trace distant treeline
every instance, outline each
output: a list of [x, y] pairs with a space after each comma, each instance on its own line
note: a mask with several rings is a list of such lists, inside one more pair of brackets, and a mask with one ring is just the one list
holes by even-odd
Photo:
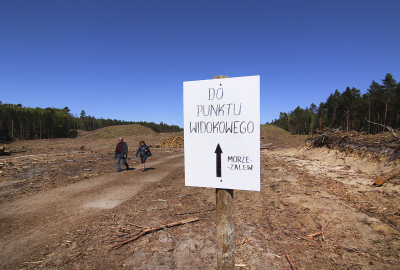
[[174, 125], [168, 125], [164, 123], [157, 124], [153, 122], [137, 122], [106, 119], [102, 118], [98, 119], [92, 116], [87, 116], [84, 110], [81, 111], [80, 117], [76, 117], [71, 114], [69, 108], [65, 107], [64, 109], [50, 108], [43, 109], [38, 107], [34, 108], [24, 107], [20, 104], [16, 105], [12, 104], [3, 104], [0, 100], [0, 141], [11, 141], [9, 140], [61, 138], [71, 137], [71, 130], [79, 130], [92, 131], [100, 128], [117, 125], [122, 125], [139, 124], [152, 129], [157, 133], [166, 132], [178, 132], [184, 129]]
[[337, 90], [328, 97], [326, 102], [321, 102], [318, 107], [313, 103], [308, 107], [303, 109], [298, 106], [295, 110], [287, 113], [280, 112], [279, 119], [275, 119], [272, 123], [294, 134], [307, 134], [316, 129], [320, 130], [325, 127], [337, 128], [341, 126], [343, 130], [348, 130], [365, 131], [371, 134], [375, 134], [385, 130], [384, 127], [370, 123], [369, 121], [394, 128], [400, 128], [400, 81], [398, 84], [389, 72], [383, 80], [381, 84], [373, 81], [365, 94], [361, 95], [359, 89], [347, 87], [345, 91], [341, 93]]

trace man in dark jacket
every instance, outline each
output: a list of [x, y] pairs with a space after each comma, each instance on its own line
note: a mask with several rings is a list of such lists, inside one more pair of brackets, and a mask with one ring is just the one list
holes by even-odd
[[122, 171], [121, 170], [120, 164], [120, 160], [122, 160], [122, 161], [126, 167], [127, 170], [129, 170], [129, 166], [126, 161], [127, 156], [128, 152], [128, 147], [126, 143], [124, 142], [123, 141], [123, 137], [119, 138], [119, 142], [116, 147], [115, 152], [115, 157], [117, 161], [118, 172]]

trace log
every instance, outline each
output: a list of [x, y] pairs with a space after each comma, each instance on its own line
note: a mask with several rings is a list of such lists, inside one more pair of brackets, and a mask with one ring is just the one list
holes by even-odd
[[385, 175], [384, 175], [379, 178], [375, 180], [375, 184], [380, 186], [384, 184], [386, 182], [399, 174], [400, 174], [400, 169], [397, 169], [393, 170], [389, 173]]

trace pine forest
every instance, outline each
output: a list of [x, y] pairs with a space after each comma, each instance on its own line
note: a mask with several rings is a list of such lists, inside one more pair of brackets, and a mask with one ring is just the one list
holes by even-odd
[[347, 87], [341, 94], [337, 88], [326, 100], [326, 102], [321, 102], [318, 107], [314, 103], [304, 109], [298, 106], [295, 110], [287, 113], [281, 112], [278, 118], [271, 122], [275, 125], [297, 135], [301, 135], [308, 134], [314, 130], [321, 130], [326, 127], [335, 128], [340, 128], [347, 131], [351, 130], [368, 132], [368, 134], [374, 134], [385, 131], [385, 125], [394, 128], [400, 128], [400, 81], [398, 84], [389, 72], [380, 83], [373, 81], [365, 94], [361, 94], [359, 89]]
[[98, 118], [91, 116], [87, 116], [84, 110], [82, 110], [79, 117], [72, 115], [68, 107], [63, 109], [51, 108], [37, 108], [24, 107], [20, 104], [16, 105], [12, 104], [2, 104], [0, 101], [0, 141], [6, 141], [30, 139], [68, 138], [76, 136], [77, 130], [92, 131], [105, 127], [118, 125], [139, 124], [150, 128], [158, 133], [173, 132], [177, 132], [183, 130], [179, 126], [173, 125], [168, 125], [162, 122], [159, 124], [152, 122], [138, 122], [126, 121]]

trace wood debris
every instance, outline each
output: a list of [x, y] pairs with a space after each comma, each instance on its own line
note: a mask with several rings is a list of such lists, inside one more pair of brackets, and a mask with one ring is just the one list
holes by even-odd
[[284, 192], [278, 197], [278, 201], [282, 203], [283, 205], [287, 206], [288, 204], [281, 200], [285, 197], [286, 197], [286, 192]]
[[[329, 137], [327, 137], [328, 132], [329, 133], [333, 133], [336, 131], [340, 131], [341, 129], [341, 127], [337, 128], [339, 129], [333, 129], [329, 128], [323, 129], [326, 131], [320, 135], [311, 142], [310, 145], [305, 151], [312, 149], [314, 147], [320, 147], [324, 145], [329, 141]], [[339, 145], [342, 140], [344, 139], [342, 137], [341, 140], [339, 143]]]
[[363, 158], [367, 158], [372, 161], [380, 160], [384, 159], [390, 162], [400, 158], [400, 140], [395, 136], [399, 136], [400, 132], [390, 127], [385, 127], [393, 132], [389, 135], [388, 132], [374, 135], [368, 134], [366, 132], [348, 131], [342, 131], [340, 129], [325, 128], [320, 131], [316, 131], [306, 140], [308, 147], [304, 149], [304, 152], [313, 148], [325, 147], [329, 149], [338, 150], [347, 154], [345, 155], [357, 155]]
[[192, 214], [204, 212], [217, 210], [215, 209], [217, 208], [212, 208], [214, 209], [209, 209], [196, 211], [190, 212], [180, 213], [172, 214], [175, 215], [183, 215]]
[[336, 264], [335, 260], [332, 258], [331, 257], [332, 262], [331, 262], [335, 269], [339, 270], [338, 266]]
[[377, 123], [367, 120], [369, 119], [364, 118], [367, 122], [377, 125], [384, 127], [390, 131], [391, 131], [394, 137], [398, 139], [400, 138], [400, 131], [389, 126], [387, 126]]
[[289, 255], [290, 254], [285, 254], [285, 256], [288, 261], [290, 265], [293, 270], [297, 270], [296, 266], [294, 265]]
[[148, 233], [153, 232], [166, 228], [182, 225], [188, 223], [195, 222], [199, 220], [199, 218], [191, 218], [189, 219], [183, 220], [166, 224], [165, 224], [161, 226], [148, 228], [144, 230], [132, 238], [129, 239], [123, 242], [113, 245], [112, 248], [119, 248], [126, 244], [136, 240], [142, 236], [148, 234]]
[[7, 148], [3, 147], [1, 148], [0, 149], [0, 155], [11, 155], [12, 153], [12, 151], [10, 151], [4, 150]]
[[332, 219], [331, 221], [325, 220], [325, 222], [324, 226], [322, 226], [321, 230], [319, 232], [312, 234], [308, 235], [308, 237], [313, 238], [317, 236], [322, 235], [323, 241], [324, 239], [324, 235], [323, 235], [325, 231], [325, 230], [329, 224], [330, 223], [334, 220]]
[[272, 144], [274, 143], [269, 143], [267, 144], [262, 144], [260, 145], [260, 149], [263, 149], [272, 150], [276, 147]]
[[175, 148], [184, 147], [184, 138], [181, 136], [172, 136], [168, 138], [161, 141], [160, 145], [156, 145], [156, 149], [157, 147], [166, 148]]
[[396, 169], [394, 170], [393, 170], [389, 173], [382, 176], [375, 180], [375, 184], [380, 186], [382, 185], [386, 182], [393, 178], [399, 174], [400, 174], [400, 169]]

